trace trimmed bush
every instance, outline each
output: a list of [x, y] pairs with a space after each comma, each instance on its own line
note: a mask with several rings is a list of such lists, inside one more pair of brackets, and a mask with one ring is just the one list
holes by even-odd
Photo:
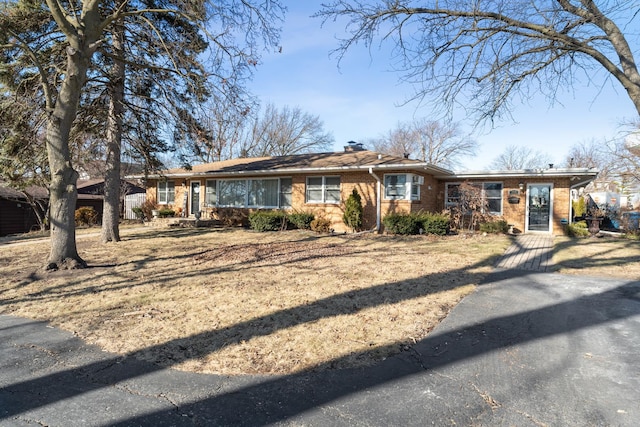
[[311, 223], [315, 218], [314, 214], [310, 213], [300, 212], [295, 212], [290, 214], [289, 214], [287, 218], [289, 223], [293, 225], [295, 228], [302, 229], [307, 229], [305, 230], [311, 229]]
[[330, 220], [325, 218], [320, 217], [313, 220], [310, 224], [310, 229], [318, 233], [330, 233], [332, 229], [331, 226], [332, 225]]
[[76, 225], [92, 225], [96, 224], [98, 217], [97, 213], [93, 207], [80, 207], [75, 211], [74, 216], [75, 221]]
[[383, 218], [383, 223], [387, 232], [392, 234], [405, 235], [409, 235], [418, 234], [421, 227], [421, 223], [416, 214], [389, 214]]
[[249, 214], [249, 224], [251, 229], [262, 232], [271, 231], [279, 231], [286, 228], [287, 220], [287, 216], [283, 211], [254, 211]]
[[424, 213], [398, 214], [390, 214], [383, 218], [383, 223], [387, 232], [400, 235], [413, 235], [423, 233], [423, 234], [444, 235], [448, 232], [450, 225], [450, 218], [446, 214]]
[[165, 208], [159, 210], [159, 214], [157, 215], [161, 218], [175, 217], [175, 211], [171, 209]]
[[448, 215], [432, 213], [421, 213], [419, 217], [420, 226], [425, 234], [440, 235], [446, 235], [449, 230], [450, 226], [450, 219]]
[[578, 221], [567, 226], [567, 232], [568, 236], [573, 237], [587, 237], [591, 235], [587, 227], [586, 221]]
[[145, 218], [145, 214], [142, 207], [134, 207], [130, 209], [133, 212], [137, 219], [143, 220]]
[[508, 232], [508, 225], [507, 221], [501, 220], [496, 221], [492, 221], [480, 224], [479, 229], [482, 232], [493, 234], [498, 234], [502, 233], [504, 234]]

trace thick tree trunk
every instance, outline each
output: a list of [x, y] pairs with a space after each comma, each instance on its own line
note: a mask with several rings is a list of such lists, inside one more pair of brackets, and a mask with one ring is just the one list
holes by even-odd
[[112, 69], [109, 87], [110, 98], [107, 134], [106, 159], [104, 194], [101, 239], [103, 243], [120, 241], [119, 228], [121, 184], [121, 151], [123, 106], [125, 83], [125, 64], [117, 58], [124, 57], [124, 29], [122, 25], [116, 25], [113, 34], [113, 47], [115, 59]]
[[51, 249], [47, 264], [47, 269], [69, 268], [81, 268], [86, 267], [85, 261], [78, 255], [75, 238], [75, 220], [74, 215], [76, 206], [78, 173], [72, 167], [68, 141], [71, 128], [76, 115], [82, 87], [86, 78], [86, 73], [91, 55], [68, 46], [67, 51], [67, 73], [59, 91], [53, 112], [49, 115], [46, 136], [47, 153], [51, 172], [50, 195]]

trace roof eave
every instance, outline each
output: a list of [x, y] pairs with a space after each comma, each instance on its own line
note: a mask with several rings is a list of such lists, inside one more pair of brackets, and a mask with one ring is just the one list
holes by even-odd
[[156, 174], [144, 176], [145, 175], [135, 175], [124, 177], [127, 179], [141, 179], [184, 178], [182, 179], [197, 177], [224, 177], [247, 176], [266, 176], [311, 173], [339, 173], [353, 171], [367, 171], [372, 168], [374, 170], [425, 170], [431, 173], [446, 174], [448, 177], [454, 173], [450, 171], [427, 163], [416, 163], [412, 164], [389, 164], [367, 165], [332, 167], [300, 168], [289, 168], [262, 170], [255, 170], [233, 171], [228, 172], [222, 171], [187, 172]]

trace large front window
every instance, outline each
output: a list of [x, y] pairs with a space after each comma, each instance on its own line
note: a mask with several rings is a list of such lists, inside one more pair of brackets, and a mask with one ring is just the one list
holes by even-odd
[[340, 203], [340, 177], [327, 177], [323, 176], [321, 177], [311, 177], [307, 178], [306, 187], [306, 203], [321, 203], [336, 204]]
[[291, 207], [291, 192], [292, 182], [291, 178], [271, 178], [267, 179], [231, 179], [207, 180], [206, 185], [205, 202], [207, 206], [253, 208], [286, 208]]
[[466, 184], [466, 189], [462, 188], [460, 183], [452, 183], [446, 184], [446, 192], [445, 199], [446, 208], [463, 205], [472, 206], [481, 205], [481, 211], [496, 215], [502, 215], [502, 191], [503, 187], [502, 183], [494, 182], [484, 182], [482, 183], [476, 183]]
[[173, 181], [162, 181], [158, 182], [157, 189], [157, 202], [160, 204], [170, 204], [174, 203], [175, 197], [175, 185]]
[[422, 182], [422, 177], [418, 175], [408, 174], [388, 174], [384, 176], [384, 197], [388, 200], [420, 200], [420, 185]]

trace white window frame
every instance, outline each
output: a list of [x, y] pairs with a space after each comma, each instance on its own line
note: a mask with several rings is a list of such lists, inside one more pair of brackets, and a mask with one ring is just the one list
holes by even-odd
[[[328, 176], [308, 176], [305, 181], [306, 188], [305, 189], [305, 203], [312, 204], [333, 204], [338, 205], [341, 201], [341, 177], [338, 175], [332, 175]], [[320, 200], [310, 199], [309, 194], [309, 179], [321, 179], [321, 184], [319, 189], [322, 195]], [[339, 181], [338, 186], [338, 196], [337, 200], [331, 200], [327, 197], [330, 190], [335, 190], [335, 188], [330, 188], [327, 183], [327, 179], [335, 179], [336, 177]]]
[[[175, 181], [158, 181], [157, 186], [157, 200], [158, 204], [162, 204], [164, 205], [171, 204], [175, 204]], [[170, 200], [168, 195], [170, 194], [169, 189], [170, 186], [173, 187], [173, 191], [171, 192], [173, 196]]]
[[[420, 175], [408, 173], [394, 173], [390, 174], [385, 174], [383, 179], [384, 187], [384, 200], [400, 200], [419, 201], [421, 194], [421, 186], [424, 182], [424, 178]], [[399, 177], [404, 176], [405, 183], [398, 186], [404, 186], [404, 194], [399, 195], [389, 194], [390, 187], [388, 186], [387, 179], [393, 176]]]

